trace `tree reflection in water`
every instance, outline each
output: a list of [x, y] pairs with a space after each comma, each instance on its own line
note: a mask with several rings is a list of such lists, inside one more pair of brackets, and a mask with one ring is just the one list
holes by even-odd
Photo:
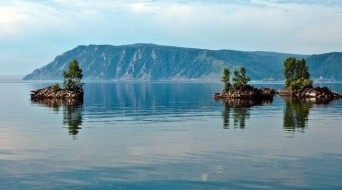
[[63, 105], [63, 124], [68, 126], [69, 131], [69, 135], [71, 135], [74, 137], [76, 136], [81, 128], [80, 126], [82, 125], [82, 105]]
[[285, 104], [283, 120], [283, 126], [285, 131], [290, 132], [296, 132], [294, 131], [304, 132], [304, 129], [307, 127], [308, 123], [308, 119], [310, 108], [312, 107], [312, 103], [309, 103], [298, 99], [286, 98], [285, 100]]
[[34, 103], [48, 107], [52, 108], [54, 111], [59, 112], [61, 107], [63, 108], [63, 125], [67, 125], [68, 126], [69, 134], [73, 136], [73, 138], [76, 138], [76, 136], [81, 128], [83, 118], [82, 120], [83, 101], [75, 100], [70, 100], [50, 99], [44, 99], [40, 100], [36, 100], [32, 102]]
[[283, 126], [285, 131], [290, 132], [304, 132], [305, 128], [307, 128], [308, 124], [308, 120], [310, 109], [314, 106], [312, 105], [327, 104], [335, 100], [332, 99], [316, 98], [297, 98], [283, 97], [285, 104], [283, 122]]
[[224, 109], [222, 113], [223, 121], [223, 128], [225, 129], [229, 129], [230, 127], [231, 122], [230, 121], [232, 116], [234, 128], [238, 128], [243, 129], [246, 127], [246, 120], [250, 118], [250, 113], [251, 107], [256, 106], [266, 105], [271, 103], [273, 99], [262, 100], [242, 99], [223, 99], [221, 100], [224, 106]]

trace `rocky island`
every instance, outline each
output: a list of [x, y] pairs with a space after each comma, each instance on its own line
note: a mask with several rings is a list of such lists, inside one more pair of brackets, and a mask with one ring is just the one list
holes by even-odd
[[276, 93], [276, 90], [268, 88], [256, 88], [247, 84], [250, 79], [251, 78], [246, 76], [246, 69], [243, 67], [241, 67], [240, 70], [236, 70], [234, 71], [233, 84], [231, 84], [230, 79], [230, 72], [229, 68], [225, 68], [223, 74], [222, 81], [224, 84], [224, 90], [220, 93], [215, 93], [213, 98], [216, 100], [240, 99], [244, 99], [255, 100], [259, 101], [262, 100], [271, 100]]
[[288, 97], [301, 99], [302, 101], [306, 101], [314, 103], [322, 103], [331, 101], [337, 99], [341, 98], [342, 96], [336, 92], [332, 92], [326, 87], [313, 87], [313, 81], [310, 79], [310, 75], [307, 68], [305, 59], [298, 60], [293, 57], [288, 57], [284, 62], [285, 89], [279, 91], [279, 95]]
[[305, 59], [298, 60], [294, 57], [290, 57], [284, 60], [284, 67], [285, 85], [284, 89], [277, 91], [275, 89], [265, 88], [255, 88], [247, 84], [250, 78], [246, 76], [246, 69], [242, 67], [238, 70], [234, 70], [233, 84], [231, 84], [230, 74], [230, 70], [227, 68], [224, 69], [222, 80], [224, 84], [224, 90], [220, 93], [214, 93], [213, 99], [218, 100], [223, 100], [225, 101], [233, 99], [242, 99], [258, 101], [263, 100], [272, 99], [274, 95], [278, 94], [281, 96], [288, 98], [295, 98], [301, 100], [299, 101], [314, 103], [325, 103], [341, 98], [342, 96], [336, 92], [333, 92], [326, 87], [313, 87], [313, 82], [310, 78], [310, 75], [307, 68]]
[[243, 85], [245, 86], [242, 86], [230, 89], [221, 93], [215, 93], [214, 95], [214, 99], [244, 99], [261, 100], [272, 99], [275, 94], [276, 94], [276, 90], [268, 88], [256, 88], [252, 86], [248, 85]]
[[78, 63], [77, 60], [73, 59], [69, 64], [69, 67], [67, 71], [64, 71], [64, 83], [63, 81], [64, 88], [61, 88], [59, 84], [55, 83], [53, 86], [49, 86], [41, 89], [31, 91], [31, 100], [37, 102], [47, 100], [54, 100], [57, 102], [63, 101], [72, 102], [78, 102], [83, 101], [83, 94], [84, 94], [81, 81], [83, 75]]
[[83, 90], [82, 88], [78, 88], [70, 90], [67, 89], [57, 88], [54, 86], [51, 86], [31, 91], [31, 100], [36, 100], [49, 99], [72, 100], [70, 99], [77, 100], [83, 100]]
[[326, 87], [318, 87], [312, 88], [306, 88], [299, 91], [283, 90], [279, 91], [279, 95], [282, 96], [288, 96], [302, 98], [315, 98], [325, 100], [332, 100], [341, 98], [342, 96], [336, 92], [331, 91], [331, 90]]

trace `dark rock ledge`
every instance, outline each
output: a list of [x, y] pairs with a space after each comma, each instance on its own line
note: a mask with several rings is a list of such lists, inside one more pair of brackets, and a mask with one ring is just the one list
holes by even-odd
[[341, 95], [336, 92], [334, 92], [330, 91], [327, 87], [317, 87], [315, 88], [306, 88], [300, 91], [280, 90], [279, 93], [280, 96], [292, 97], [297, 98], [304, 99], [310, 102], [310, 101], [315, 102], [324, 102], [329, 101], [336, 100], [342, 97]]
[[83, 95], [84, 93], [82, 88], [76, 88], [72, 90], [62, 89], [56, 89], [52, 86], [48, 87], [31, 91], [31, 100], [35, 101], [47, 99], [67, 100], [76, 100], [80, 101], [83, 100]]
[[252, 86], [248, 85], [246, 85], [239, 87], [230, 89], [230, 90], [222, 92], [223, 93], [215, 93], [214, 95], [214, 99], [246, 99], [259, 100], [263, 100], [272, 99], [275, 94], [276, 94], [276, 90], [268, 88], [256, 88]]

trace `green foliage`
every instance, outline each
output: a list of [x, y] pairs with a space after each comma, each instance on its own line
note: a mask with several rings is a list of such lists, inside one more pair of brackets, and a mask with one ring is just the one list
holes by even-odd
[[234, 81], [233, 85], [236, 89], [236, 87], [240, 87], [246, 85], [250, 81], [250, 77], [247, 77], [246, 75], [246, 71], [245, 67], [241, 67], [240, 70], [235, 70], [234, 72], [233, 83]]
[[227, 91], [231, 88], [230, 77], [230, 72], [229, 68], [224, 68], [223, 76], [221, 80], [224, 84], [224, 90]]
[[297, 61], [296, 58], [292, 57], [287, 58], [284, 62], [284, 69], [283, 73], [284, 71], [285, 81], [286, 79], [285, 83], [287, 89], [295, 79], [296, 81], [296, 77], [295, 66]]
[[300, 79], [295, 80], [290, 84], [289, 89], [296, 91], [299, 91], [305, 88], [313, 87], [312, 86], [313, 81], [309, 79], [300, 78]]
[[53, 91], [56, 92], [59, 90], [60, 90], [60, 86], [59, 83], [55, 83], [52, 87]]
[[240, 87], [246, 85], [250, 81], [250, 77], [247, 77], [246, 74], [246, 69], [243, 67], [241, 67], [240, 70], [235, 70], [234, 72], [234, 76], [232, 80], [233, 80], [233, 85], [231, 84], [230, 79], [230, 72], [229, 68], [224, 68], [223, 75], [222, 79], [221, 80], [224, 84], [224, 91], [227, 91], [232, 88], [232, 85], [235, 88]]
[[298, 60], [297, 65], [297, 73], [299, 78], [309, 79], [310, 77], [310, 75], [308, 71], [308, 68], [307, 68], [305, 59], [301, 59], [303, 60]]
[[80, 69], [78, 62], [76, 59], [72, 59], [74, 60], [70, 61], [69, 66], [67, 71], [64, 71], [64, 83], [63, 81], [64, 87], [65, 89], [72, 90], [79, 88], [82, 88], [82, 84], [81, 81], [83, 76], [82, 71], [82, 69]]
[[298, 60], [297, 59], [293, 57], [288, 57], [284, 62], [284, 68], [285, 84], [285, 88], [289, 89], [290, 90], [301, 90], [305, 88], [312, 87], [312, 80], [310, 80], [310, 75], [308, 71], [308, 69], [306, 65], [306, 61], [304, 59]]

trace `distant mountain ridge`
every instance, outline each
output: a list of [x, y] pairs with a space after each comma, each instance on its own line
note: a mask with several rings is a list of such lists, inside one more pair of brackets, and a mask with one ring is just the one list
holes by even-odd
[[247, 74], [254, 80], [283, 80], [282, 67], [283, 69], [283, 60], [290, 56], [306, 59], [313, 78], [319, 78], [337, 80], [342, 80], [342, 53], [331, 53], [316, 55], [304, 55], [257, 51], [253, 52], [229, 50], [213, 50], [165, 46], [150, 44], [135, 44], [131, 45], [114, 46], [110, 45], [97, 45], [79, 46], [58, 56], [50, 63], [40, 68], [25, 76], [23, 80], [55, 80], [62, 79], [63, 75], [63, 70], [66, 70], [68, 64], [71, 59], [76, 58], [80, 64], [83, 71], [84, 79], [93, 80], [146, 80], [150, 81], [167, 80], [212, 80], [219, 81], [224, 67], [228, 67], [233, 69], [245, 66], [247, 70]]

